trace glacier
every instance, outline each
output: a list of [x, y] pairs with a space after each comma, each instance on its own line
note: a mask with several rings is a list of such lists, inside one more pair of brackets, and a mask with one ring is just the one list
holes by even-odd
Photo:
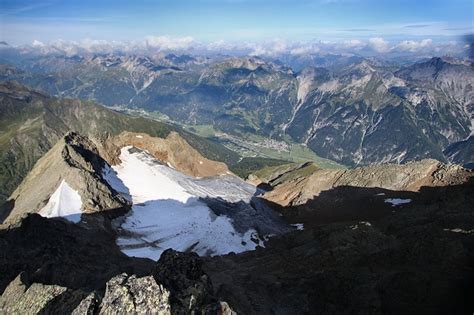
[[193, 251], [201, 255], [221, 255], [233, 252], [237, 253], [253, 250], [258, 246], [264, 246], [264, 240], [273, 235], [285, 231], [287, 227], [281, 221], [277, 214], [254, 199], [255, 195], [259, 193], [257, 188], [232, 175], [226, 175], [204, 178], [195, 178], [184, 174], [161, 163], [148, 153], [129, 146], [121, 149], [120, 159], [121, 163], [111, 168], [105, 168], [103, 174], [105, 180], [117, 191], [133, 202], [131, 212], [116, 221], [118, 235], [117, 244], [126, 255], [157, 260], [163, 251], [169, 248], [181, 251]]

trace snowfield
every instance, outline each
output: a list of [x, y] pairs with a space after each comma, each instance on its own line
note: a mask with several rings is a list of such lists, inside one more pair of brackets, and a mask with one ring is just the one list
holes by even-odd
[[391, 206], [396, 206], [406, 204], [411, 202], [413, 200], [409, 199], [393, 198], [389, 198], [384, 200], [385, 203], [389, 203], [393, 205]]
[[[264, 208], [261, 213], [248, 204], [256, 192], [255, 187], [234, 176], [228, 175], [201, 179], [193, 178], [160, 163], [146, 152], [130, 147], [126, 147], [121, 150], [120, 159], [122, 163], [110, 169], [104, 169], [104, 177], [114, 189], [131, 198], [133, 205], [129, 214], [119, 220], [117, 229], [119, 235], [117, 243], [123, 252], [129, 256], [144, 257], [157, 260], [163, 251], [169, 248], [181, 251], [191, 250], [201, 255], [220, 255], [232, 252], [241, 252], [255, 249], [257, 245], [263, 246], [262, 238], [271, 234], [275, 234], [283, 230], [272, 222], [273, 217], [268, 217]], [[260, 221], [268, 223], [272, 228], [266, 229], [263, 223], [259, 231], [268, 231], [263, 235], [259, 235], [253, 226]], [[253, 216], [257, 220], [242, 220]], [[231, 218], [227, 213], [235, 216]]]
[[72, 189], [63, 179], [56, 191], [52, 194], [47, 203], [39, 212], [41, 216], [49, 218], [56, 217], [61, 217], [67, 220], [72, 222], [77, 223], [81, 220], [81, 213], [82, 203], [81, 198], [78, 192]]

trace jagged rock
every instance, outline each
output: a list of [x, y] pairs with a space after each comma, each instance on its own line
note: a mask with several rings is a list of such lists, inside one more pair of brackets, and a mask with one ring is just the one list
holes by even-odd
[[[156, 263], [150, 260], [125, 256], [117, 247], [112, 228], [106, 224], [100, 228], [94, 225], [85, 226], [71, 223], [61, 220], [44, 218], [37, 214], [28, 214], [25, 218], [0, 232], [0, 310], [10, 310], [28, 314], [41, 312], [52, 313], [95, 314], [137, 313], [180, 314], [194, 311], [207, 314], [233, 314], [230, 305], [215, 299], [210, 279], [202, 269], [202, 258], [193, 253], [181, 253], [171, 250], [165, 251], [160, 261]], [[90, 217], [103, 214], [95, 214]]]
[[91, 315], [96, 314], [99, 308], [99, 303], [100, 303], [97, 296], [95, 292], [91, 292], [86, 298], [82, 300], [79, 304], [73, 311], [70, 315]]
[[169, 249], [163, 252], [153, 272], [153, 275], [157, 282], [162, 284], [171, 291], [171, 302], [173, 305], [173, 312], [182, 312], [187, 313], [201, 311], [205, 309], [215, 309], [217, 302], [213, 297], [213, 291], [212, 284], [208, 276], [202, 269], [202, 259], [195, 253], [182, 253]]
[[[86, 292], [99, 291], [105, 288], [105, 283], [114, 276], [125, 272], [142, 276], [149, 274], [154, 265], [154, 261], [124, 256], [115, 243], [115, 236], [106, 223], [101, 227], [94, 225], [83, 226], [56, 219], [48, 219], [36, 214], [29, 214], [21, 221], [5, 229], [0, 229], [0, 293], [20, 272], [25, 271], [32, 282], [56, 284], [71, 289], [81, 289]], [[102, 214], [89, 215], [91, 219]]]
[[99, 314], [143, 314], [147, 313], [158, 314], [171, 314], [171, 307], [169, 301], [170, 292], [161, 285], [157, 284], [154, 278], [150, 276], [138, 278], [134, 275], [130, 276], [126, 274], [121, 274], [108, 281], [105, 295], [100, 305], [100, 309]]
[[[338, 314], [342, 313], [397, 314], [411, 313], [424, 314], [469, 314], [474, 308], [474, 268], [473, 247], [474, 243], [473, 188], [474, 180], [467, 184], [443, 187], [424, 187], [412, 196], [415, 200], [402, 209], [390, 207], [389, 215], [369, 222], [361, 220], [363, 213], [352, 213], [353, 221], [339, 222], [310, 227], [311, 217], [302, 222], [306, 229], [270, 238], [265, 248], [240, 254], [206, 258], [203, 267], [213, 283], [217, 298], [227, 301], [238, 313], [279, 314]], [[359, 192], [373, 194], [372, 189], [354, 187], [348, 191], [341, 188], [334, 188], [334, 192], [323, 192], [314, 200], [314, 204], [321, 202], [322, 195], [329, 194], [329, 201], [343, 207], [350, 208]], [[348, 194], [344, 203], [339, 203], [341, 197]], [[360, 208], [367, 207], [371, 204], [362, 202]]]
[[22, 272], [11, 282], [5, 290], [0, 298], [0, 313], [11, 314], [37, 314], [41, 312], [54, 314], [65, 313], [70, 313], [73, 308], [78, 304], [85, 295], [83, 292], [69, 290], [68, 288], [57, 285], [49, 285], [37, 283], [30, 283], [26, 274]]
[[63, 181], [78, 193], [82, 202], [82, 213], [92, 213], [101, 211], [121, 209], [125, 211], [129, 209], [130, 203], [109, 186], [102, 176], [103, 170], [108, 164], [99, 156], [96, 146], [89, 139], [74, 132], [69, 132], [45, 155], [37, 162], [32, 170], [10, 197], [14, 202], [14, 206], [5, 223], [11, 223], [20, 218], [25, 212], [40, 211], [47, 203], [52, 194], [56, 191]]
[[232, 309], [227, 302], [220, 302], [220, 306], [221, 308], [219, 314], [224, 315], [237, 315], [237, 313], [233, 310]]

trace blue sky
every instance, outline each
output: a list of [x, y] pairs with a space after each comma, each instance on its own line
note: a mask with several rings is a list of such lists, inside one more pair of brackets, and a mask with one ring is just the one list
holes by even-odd
[[331, 40], [366, 39], [374, 37], [382, 37], [389, 40], [418, 39], [429, 38], [440, 41], [454, 39], [460, 35], [473, 32], [474, 9], [472, 0], [440, 0], [424, 1], [410, 0], [274, 0], [270, 1], [258, 0], [169, 0], [141, 1], [107, 0], [57, 1], [53, 0], [25, 1], [0, 0], [0, 39], [13, 44], [31, 43], [34, 39], [45, 42], [61, 39], [66, 40], [80, 40], [85, 38], [107, 40], [141, 40], [147, 36], [192, 37], [195, 40], [206, 42], [220, 41], [257, 41], [273, 39], [294, 40]]

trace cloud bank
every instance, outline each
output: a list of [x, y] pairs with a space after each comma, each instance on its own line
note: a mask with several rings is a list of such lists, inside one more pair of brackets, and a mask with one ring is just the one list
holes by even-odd
[[118, 52], [136, 54], [150, 54], [163, 52], [188, 53], [207, 55], [217, 54], [232, 55], [250, 55], [268, 57], [277, 57], [283, 55], [334, 54], [353, 54], [373, 56], [380, 55], [398, 55], [402, 54], [425, 55], [461, 55], [467, 51], [463, 42], [436, 43], [431, 37], [418, 40], [389, 41], [381, 37], [373, 37], [365, 40], [355, 39], [336, 41], [325, 41], [317, 40], [300, 42], [279, 39], [257, 42], [230, 42], [221, 40], [207, 43], [198, 41], [191, 36], [175, 37], [167, 35], [154, 36], [150, 35], [141, 40], [133, 41], [113, 41], [89, 39], [78, 41], [71, 41], [59, 40], [47, 43], [35, 40], [29, 45], [17, 46], [25, 53], [33, 53], [45, 54], [52, 53], [70, 55], [75, 55], [101, 53], [114, 53]]

